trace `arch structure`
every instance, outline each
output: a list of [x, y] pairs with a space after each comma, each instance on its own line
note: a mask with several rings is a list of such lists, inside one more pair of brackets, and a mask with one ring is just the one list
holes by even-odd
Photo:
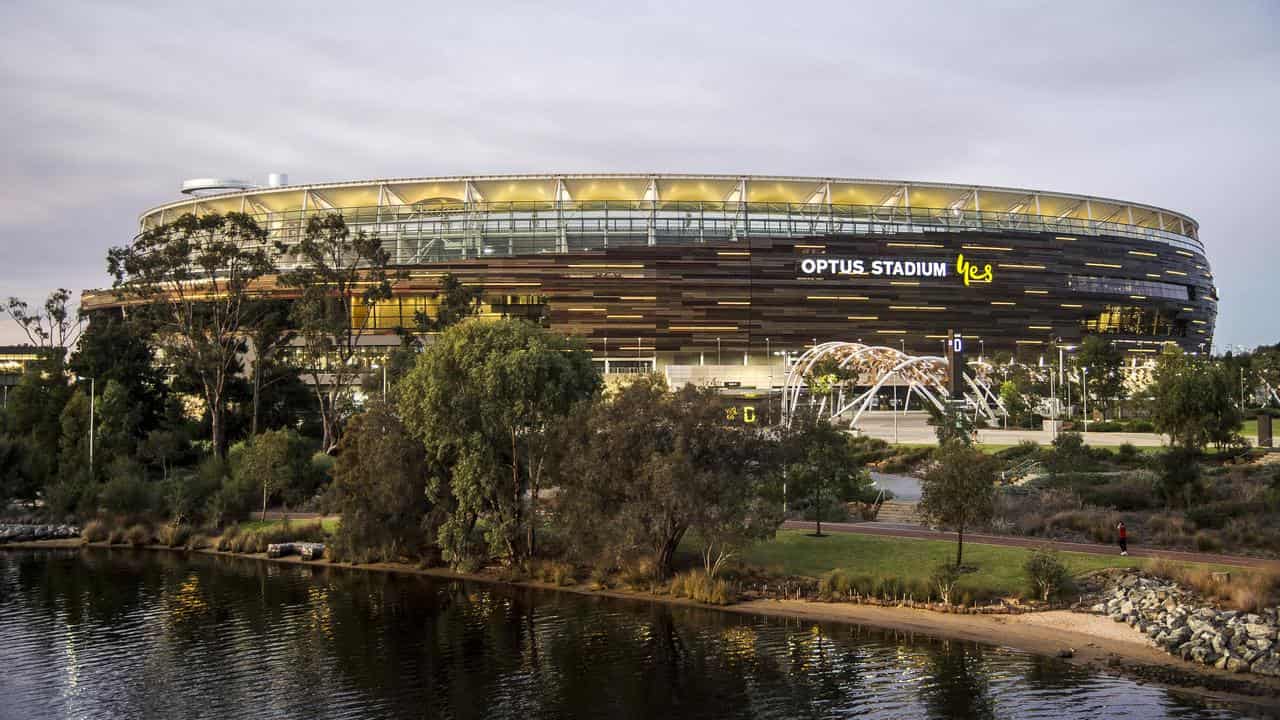
[[[804, 352], [791, 367], [784, 382], [782, 397], [784, 422], [789, 425], [792, 417], [802, 406], [802, 391], [808, 389], [808, 405], [835, 422], [847, 420], [849, 427], [856, 428], [861, 415], [871, 406], [882, 387], [891, 382], [905, 382], [907, 389], [906, 406], [914, 394], [940, 410], [945, 409], [947, 397], [948, 359], [939, 356], [927, 355], [914, 356], [895, 348], [850, 342], [832, 341], [816, 345]], [[963, 394], [966, 407], [991, 421], [997, 420], [1005, 411], [997, 393], [992, 390], [990, 376], [992, 367], [988, 362], [967, 362], [970, 371], [963, 374], [968, 390]], [[815, 390], [813, 371], [825, 362], [833, 362], [847, 381], [835, 384], [829, 391]]]

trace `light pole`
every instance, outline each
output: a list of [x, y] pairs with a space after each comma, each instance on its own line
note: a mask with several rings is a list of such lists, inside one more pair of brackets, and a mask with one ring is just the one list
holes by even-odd
[[[88, 378], [90, 385], [90, 407], [89, 430], [89, 467], [90, 475], [92, 477], [94, 460], [95, 410], [95, 402], [96, 398], [95, 387], [95, 378]], [[83, 382], [86, 378], [81, 378], [78, 380]]]
[[717, 337], [716, 342], [717, 340], [717, 365], [721, 365], [721, 338]]
[[1087, 380], [1087, 366], [1081, 366], [1082, 378], [1082, 393], [1083, 413], [1084, 431], [1088, 433], [1088, 423], [1089, 419], [1087, 401], [1088, 403]]

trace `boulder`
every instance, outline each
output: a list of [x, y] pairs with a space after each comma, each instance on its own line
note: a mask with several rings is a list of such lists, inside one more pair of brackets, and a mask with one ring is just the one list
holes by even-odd
[[1273, 654], [1255, 660], [1250, 666], [1250, 671], [1257, 674], [1274, 677], [1280, 677], [1280, 658]]

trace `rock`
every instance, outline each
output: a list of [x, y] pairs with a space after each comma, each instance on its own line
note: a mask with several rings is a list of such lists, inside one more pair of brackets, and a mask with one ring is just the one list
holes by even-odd
[[1269, 655], [1254, 661], [1250, 666], [1250, 671], [1257, 674], [1275, 677], [1280, 677], [1280, 658], [1275, 655]]
[[1270, 639], [1274, 637], [1276, 631], [1274, 627], [1260, 622], [1246, 622], [1244, 629], [1250, 638], [1266, 639]]
[[1237, 673], [1249, 671], [1249, 664], [1245, 659], [1233, 656], [1228, 658], [1225, 664], [1225, 669], [1230, 672]]
[[1090, 611], [1096, 614], [1106, 614], [1107, 610], [1105, 603], [1099, 603], [1094, 605], [1090, 609]]
[[1211, 664], [1216, 661], [1217, 655], [1208, 647], [1204, 645], [1195, 645], [1191, 650], [1189, 654], [1190, 659], [1201, 664]]
[[1058, 651], [1057, 657], [1061, 658], [1068, 659], [1073, 657], [1075, 652], [1073, 648], [1065, 648]]

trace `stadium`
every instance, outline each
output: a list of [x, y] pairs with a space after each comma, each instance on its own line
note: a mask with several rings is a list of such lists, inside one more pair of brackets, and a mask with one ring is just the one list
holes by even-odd
[[[588, 343], [600, 368], [608, 374], [663, 370], [674, 381], [714, 380], [732, 387], [777, 387], [791, 360], [816, 344], [838, 340], [901, 349], [907, 353], [938, 354], [950, 331], [963, 336], [970, 348], [1036, 358], [1092, 334], [1108, 337], [1136, 363], [1170, 341], [1193, 353], [1208, 350], [1213, 334], [1218, 297], [1195, 220], [1183, 213], [1143, 204], [1086, 195], [987, 186], [876, 180], [763, 176], [650, 174], [550, 174], [396, 179], [288, 186], [279, 175], [261, 187], [233, 181], [192, 181], [183, 190], [197, 194], [147, 210], [139, 220], [143, 230], [188, 214], [246, 212], [271, 232], [271, 241], [294, 242], [311, 214], [340, 212], [352, 228], [378, 234], [400, 273], [392, 299], [351, 320], [369, 328], [370, 351], [398, 343], [395, 328], [413, 328], [415, 311], [431, 312], [442, 276], [449, 273], [482, 290], [486, 314], [529, 317]], [[110, 291], [86, 291], [82, 306], [90, 311], [112, 308], [119, 302]], [[267, 281], [260, 291], [288, 298], [289, 290]]]

